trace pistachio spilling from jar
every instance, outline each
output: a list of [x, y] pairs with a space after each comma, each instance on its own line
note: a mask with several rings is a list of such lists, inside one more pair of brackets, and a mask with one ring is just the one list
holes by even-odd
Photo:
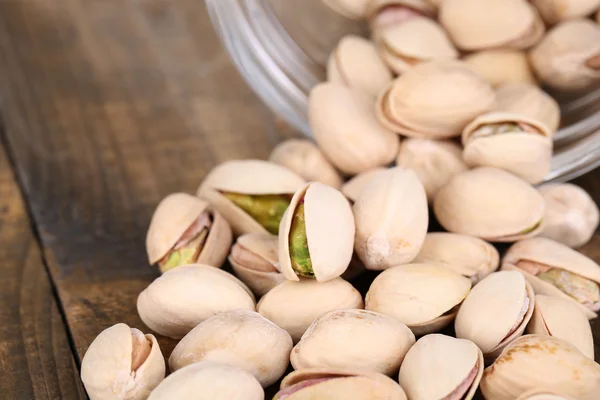
[[510, 83], [524, 83], [535, 84], [536, 80], [527, 58], [527, 54], [522, 51], [495, 49], [473, 53], [463, 58], [464, 62], [477, 74], [490, 83], [493, 87], [497, 87], [503, 84]]

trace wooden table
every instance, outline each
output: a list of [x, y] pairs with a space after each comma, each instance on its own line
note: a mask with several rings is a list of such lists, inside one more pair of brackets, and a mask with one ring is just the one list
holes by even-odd
[[[151, 214], [158, 201], [169, 192], [184, 191], [193, 193], [207, 171], [219, 161], [236, 158], [265, 158], [279, 134], [274, 131], [274, 119], [240, 78], [215, 36], [202, 0], [16, 0], [0, 2], [0, 103], [5, 128], [1, 134], [0, 165], [0, 399], [71, 399], [86, 398], [77, 373], [81, 358], [94, 337], [105, 328], [118, 322], [144, 328], [135, 308], [136, 295], [159, 274], [147, 265], [143, 241]], [[600, 200], [599, 171], [577, 180]], [[600, 235], [596, 236], [582, 251], [600, 261]], [[163, 353], [169, 355], [174, 342], [160, 338]], [[600, 324], [595, 323], [596, 342], [600, 344]]]

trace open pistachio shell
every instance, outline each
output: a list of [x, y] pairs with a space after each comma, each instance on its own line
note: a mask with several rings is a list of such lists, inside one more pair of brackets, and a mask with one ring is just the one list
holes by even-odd
[[390, 316], [404, 323], [417, 335], [438, 331], [450, 323], [456, 315], [458, 307], [468, 294], [471, 287], [471, 280], [440, 266], [424, 264], [407, 264], [387, 269], [376, 278], [371, 285], [365, 299], [365, 309], [379, 312]]
[[521, 274], [513, 271], [499, 271], [491, 274], [475, 285], [463, 302], [456, 317], [455, 328], [457, 337], [470, 340], [480, 348], [487, 359], [494, 359], [510, 343], [523, 334], [534, 310], [535, 295], [533, 289]]
[[327, 82], [316, 85], [311, 91], [309, 97], [309, 120], [316, 142], [329, 160], [344, 173], [355, 174], [391, 163], [396, 155], [400, 139], [391, 131], [382, 126], [374, 114], [373, 97], [359, 90], [348, 88], [338, 83]]
[[495, 87], [507, 83], [512, 83], [519, 82], [535, 84], [536, 81], [530, 66], [525, 52], [520, 51], [496, 49], [482, 51], [468, 55], [463, 60], [471, 69]]
[[451, 179], [448, 184], [438, 191], [433, 206], [436, 217], [442, 226], [450, 232], [465, 234], [478, 237], [488, 241], [497, 242], [510, 242], [537, 235], [541, 230], [541, 223], [545, 208], [542, 196], [528, 183], [514, 175], [500, 169], [485, 167], [480, 167], [460, 174]]
[[407, 351], [415, 342], [415, 336], [406, 325], [392, 318], [380, 313], [363, 310], [346, 309], [329, 312], [313, 322], [293, 349], [290, 356], [290, 360], [294, 369], [315, 368], [346, 368], [373, 371], [389, 375], [396, 373]]
[[588, 16], [600, 7], [600, 1], [598, 0], [531, 0], [532, 4], [536, 7], [546, 24], [551, 25], [566, 20], [580, 18]]
[[561, 297], [576, 303], [589, 319], [596, 318], [598, 310], [600, 310], [600, 266], [593, 260], [561, 243], [545, 238], [539, 237], [519, 241], [509, 248], [502, 261], [503, 263], [502, 269], [517, 270], [523, 274], [532, 286], [536, 293]]
[[423, 16], [432, 17], [435, 15], [436, 7], [426, 0], [371, 0], [367, 8], [366, 17], [375, 42], [379, 40], [381, 33], [390, 28], [401, 24], [415, 17]]
[[384, 168], [376, 168], [361, 173], [355, 176], [349, 180], [342, 186], [341, 191], [351, 202], [355, 202], [368, 182], [378, 173], [387, 170]]
[[280, 219], [288, 204], [292, 194], [306, 183], [300, 176], [288, 169], [275, 163], [258, 160], [236, 160], [222, 163], [213, 169], [205, 178], [198, 190], [197, 195], [210, 203], [230, 224], [236, 236], [246, 233], [259, 232], [277, 234]]
[[131, 328], [125, 324], [119, 323], [104, 330], [96, 337], [87, 350], [82, 360], [81, 369], [81, 379], [91, 400], [145, 400], [151, 391], [165, 378], [165, 363], [158, 343], [153, 335], [143, 333], [137, 329]]
[[529, 391], [528, 391], [519, 396], [516, 400], [574, 400], [569, 397], [544, 389], [534, 389]]
[[399, 382], [406, 391], [409, 398], [414, 399], [429, 399], [468, 400], [472, 399], [477, 389], [484, 370], [484, 362], [481, 350], [473, 343], [467, 340], [454, 338], [439, 334], [431, 334], [420, 338], [408, 352], [400, 369]]
[[298, 342], [303, 334], [314, 321], [327, 312], [339, 309], [362, 309], [364, 305], [361, 295], [351, 284], [341, 278], [336, 278], [329, 281], [321, 283], [314, 280], [304, 279], [298, 282], [292, 281], [286, 281], [272, 290], [259, 301], [257, 308], [259, 313], [287, 331], [295, 342]]
[[554, 337], [542, 335], [527, 335], [518, 339], [508, 346], [491, 366], [485, 369], [480, 385], [481, 391], [486, 399], [512, 400], [532, 389], [543, 389], [580, 400], [595, 400], [600, 398], [600, 365], [583, 355], [576, 347], [565, 341]]
[[354, 204], [353, 209], [356, 226], [356, 236], [354, 242], [356, 252], [368, 270], [382, 270], [395, 265], [406, 264], [413, 260], [421, 247], [426, 234], [428, 223], [428, 213], [426, 196], [422, 185], [413, 171], [399, 167], [395, 167], [377, 174], [366, 186]]
[[305, 185], [294, 194], [289, 207], [282, 220], [279, 235], [278, 252], [281, 272], [289, 280], [298, 281], [300, 276], [313, 277], [320, 282], [324, 282], [340, 276], [347, 268], [352, 258], [355, 227], [352, 210], [348, 201], [340, 192], [329, 186], [316, 182]]
[[454, 142], [449, 140], [437, 140], [417, 138], [409, 138], [401, 142], [399, 153], [396, 160], [396, 165], [399, 166], [412, 169], [416, 174], [423, 185], [427, 196], [428, 202], [432, 203], [437, 191], [442, 187], [455, 175], [468, 169], [462, 158], [462, 150], [460, 146]]
[[371, 0], [323, 0], [323, 3], [328, 6], [333, 10], [343, 16], [350, 19], [361, 19], [366, 17], [367, 7]]
[[412, 262], [438, 265], [460, 274], [470, 279], [473, 284], [475, 284], [497, 269], [499, 265], [499, 255], [494, 246], [478, 238], [470, 236], [452, 233], [438, 232], [427, 233], [420, 251]]

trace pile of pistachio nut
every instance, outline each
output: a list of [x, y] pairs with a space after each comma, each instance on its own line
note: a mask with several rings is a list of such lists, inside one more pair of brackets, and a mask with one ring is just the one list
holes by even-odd
[[[375, 43], [359, 37], [344, 37], [327, 64], [329, 82], [317, 85], [311, 93], [309, 115], [315, 141], [291, 138], [274, 148], [268, 160], [233, 160], [213, 167], [195, 194], [171, 193], [158, 204], [149, 226], [146, 245], [149, 262], [163, 273], [138, 295], [137, 308], [141, 320], [152, 333], [180, 340], [168, 358], [168, 378], [164, 356], [155, 337], [121, 323], [102, 331], [89, 347], [82, 362], [81, 377], [91, 399], [142, 400], [263, 400], [268, 387], [277, 400], [337, 399], [342, 400], [468, 400], [480, 394], [488, 400], [600, 400], [600, 365], [596, 363], [590, 322], [600, 310], [600, 265], [575, 249], [590, 241], [599, 224], [599, 208], [584, 190], [572, 184], [539, 184], [549, 170], [553, 135], [559, 124], [558, 104], [535, 85], [535, 76], [556, 88], [580, 88], [599, 78], [600, 28], [585, 17], [600, 7], [600, 0], [549, 0], [341, 1], [326, 2], [349, 17], [369, 19]], [[502, 255], [492, 243], [509, 243]], [[458, 61], [459, 51], [477, 51]], [[441, 25], [429, 18], [437, 12]]]

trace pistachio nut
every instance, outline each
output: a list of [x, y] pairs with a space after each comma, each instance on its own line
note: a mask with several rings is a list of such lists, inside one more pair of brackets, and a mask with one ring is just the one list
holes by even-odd
[[371, 0], [367, 7], [366, 14], [370, 29], [377, 42], [380, 34], [389, 28], [397, 26], [415, 17], [423, 16], [432, 17], [436, 14], [436, 7], [426, 0]]
[[222, 163], [213, 169], [205, 178], [198, 190], [197, 195], [210, 203], [230, 224], [236, 236], [246, 233], [256, 232], [277, 234], [280, 221], [291, 199], [292, 194], [306, 182], [295, 173], [288, 169], [275, 163], [258, 160], [236, 160]]
[[371, 0], [323, 0], [323, 3], [329, 7], [334, 11], [343, 16], [350, 19], [362, 19], [366, 17], [367, 7]]
[[231, 251], [229, 261], [237, 277], [243, 282], [258, 296], [262, 296], [279, 284], [287, 280], [279, 270], [278, 255], [278, 237], [274, 235], [259, 233], [251, 233], [239, 236]]
[[254, 376], [242, 369], [228, 365], [209, 361], [203, 361], [186, 366], [172, 373], [152, 392], [148, 400], [165, 400], [184, 399], [207, 400], [264, 400], [264, 393], [263, 389]]
[[338, 83], [325, 82], [317, 85], [310, 91], [308, 117], [316, 141], [325, 155], [338, 169], [347, 174], [355, 174], [378, 167], [385, 166], [393, 161], [398, 149], [399, 141], [398, 136], [380, 124], [376, 117], [373, 106], [373, 97], [359, 90], [348, 88]]
[[152, 330], [164, 336], [178, 339], [184, 336], [198, 324], [216, 314], [236, 309], [242, 309], [255, 310], [255, 301], [252, 292], [240, 281], [231, 274], [211, 266], [196, 264], [179, 267], [168, 271], [155, 280], [145, 289], [141, 292], [137, 300], [137, 309], [141, 319]]
[[562, 243], [570, 247], [576, 248], [584, 245], [591, 239], [599, 224], [600, 218], [600, 212], [595, 202], [587, 192], [578, 186], [568, 183], [548, 183], [537, 188], [545, 199], [546, 209], [540, 235]]
[[290, 335], [274, 323], [254, 311], [246, 310], [234, 310], [224, 313], [218, 314], [202, 322], [189, 332], [175, 347], [169, 359], [170, 370], [175, 371], [188, 365], [205, 360], [220, 362], [238, 367], [251, 373], [264, 388], [276, 382], [284, 374], [289, 362], [289, 355], [293, 344]]
[[545, 31], [544, 24], [536, 9], [525, 0], [444, 0], [440, 6], [439, 13], [439, 20], [449, 34], [456, 46], [465, 51], [472, 51], [492, 48], [521, 49], [526, 49], [537, 43], [542, 37]]
[[554, 88], [562, 90], [572, 90], [585, 89], [600, 80], [600, 26], [592, 21], [585, 19], [579, 19], [562, 22], [554, 27], [530, 53], [530, 61], [537, 76], [545, 83]]
[[487, 359], [494, 359], [509, 344], [522, 335], [533, 313], [535, 298], [534, 291], [523, 275], [513, 271], [502, 271], [492, 273], [473, 287], [458, 311], [455, 322], [456, 337], [471, 340], [480, 348]]
[[300, 276], [314, 278], [321, 283], [340, 276], [347, 268], [352, 258], [355, 227], [352, 210], [348, 201], [341, 192], [329, 186], [316, 182], [312, 182], [299, 189], [294, 195], [287, 210], [282, 219], [279, 235], [278, 249], [280, 268], [284, 276], [289, 280], [298, 281]]
[[470, 279], [473, 285], [497, 269], [499, 265], [499, 255], [494, 246], [478, 238], [461, 234], [440, 232], [427, 233], [422, 247], [413, 262], [437, 265], [446, 268], [462, 275]]
[[467, 165], [471, 167], [485, 166], [499, 168], [512, 173], [533, 184], [540, 183], [550, 171], [552, 155], [552, 134], [545, 124], [517, 113], [491, 112], [479, 116], [465, 128], [462, 135], [463, 151], [463, 157]]
[[355, 202], [368, 182], [378, 173], [387, 170], [384, 168], [377, 168], [368, 170], [358, 174], [349, 180], [341, 187], [341, 191], [351, 202]]
[[388, 315], [405, 324], [417, 335], [421, 335], [438, 331], [452, 322], [462, 301], [467, 297], [471, 287], [471, 283], [469, 279], [441, 266], [424, 264], [408, 264], [390, 268], [377, 276], [371, 285], [365, 299], [365, 306], [367, 310], [375, 311]]
[[415, 342], [414, 334], [403, 323], [383, 314], [371, 311], [351, 309], [330, 311], [312, 323], [299, 342], [293, 349], [290, 356], [290, 360], [294, 369], [317, 368], [341, 368], [358, 369], [377, 372], [389, 375], [397, 372], [407, 351]]
[[[416, 16], [400, 24], [388, 28], [383, 31], [377, 43], [379, 52], [382, 58], [392, 71], [398, 74], [404, 73], [415, 65], [422, 62], [439, 59], [454, 59], [458, 57], [457, 51], [441, 26], [429, 18]], [[379, 93], [388, 85], [384, 85], [375, 95]]]
[[533, 389], [543, 389], [580, 400], [594, 400], [600, 398], [600, 365], [583, 355], [576, 347], [565, 341], [551, 336], [539, 335], [526, 335], [519, 338], [507, 347], [493, 364], [485, 369], [480, 385], [481, 391], [486, 399], [512, 400]]
[[339, 309], [362, 309], [364, 305], [361, 294], [349, 283], [341, 278], [336, 278], [329, 281], [321, 283], [314, 280], [304, 279], [298, 282], [292, 281], [287, 281], [279, 285], [264, 296], [257, 305], [257, 309], [260, 314], [272, 321], [289, 333], [295, 343], [299, 341], [301, 337], [312, 323], [327, 312]]
[[545, 92], [535, 85], [526, 83], [507, 83], [497, 88], [496, 93], [496, 110], [504, 112], [518, 113], [535, 120], [544, 123], [549, 130], [553, 133], [557, 131], [560, 123], [560, 110], [558, 102]]
[[337, 46], [330, 55], [327, 65], [327, 77], [328, 81], [342, 84], [346, 86], [360, 90], [375, 97], [392, 81], [392, 75], [388, 68], [378, 53], [374, 44], [370, 41], [364, 38], [353, 35], [347, 35], [341, 39]]
[[514, 175], [499, 169], [487, 167], [480, 167], [460, 174], [451, 179], [448, 184], [439, 190], [434, 201], [433, 209], [438, 220], [445, 229], [451, 232], [475, 236], [491, 242], [510, 242], [537, 235], [541, 230], [541, 224], [545, 209], [543, 197], [528, 183]]
[[420, 338], [411, 348], [406, 355], [399, 372], [399, 381], [410, 399], [433, 399], [456, 400], [468, 400], [472, 399], [477, 389], [484, 370], [484, 362], [481, 350], [473, 343], [467, 340], [454, 338], [439, 334], [431, 334]]
[[467, 66], [493, 86], [496, 87], [506, 83], [526, 83], [535, 84], [536, 81], [528, 61], [526, 53], [522, 51], [499, 49], [491, 49], [478, 52], [468, 55], [463, 59]]
[[164, 198], [159, 204], [154, 212], [146, 238], [146, 247], [150, 264], [158, 263], [160, 270], [164, 272], [177, 266], [194, 263], [201, 263], [219, 267], [223, 264], [232, 242], [232, 234], [230, 226], [219, 213], [210, 209], [208, 203], [186, 193], [174, 193]]
[[379, 373], [358, 370], [310, 368], [292, 372], [284, 378], [281, 384], [281, 389], [272, 400], [346, 399], [393, 400], [407, 400], [406, 395], [400, 386], [389, 377]]
[[587, 318], [579, 308], [573, 302], [559, 297], [543, 295], [536, 295], [534, 312], [531, 320], [526, 330], [526, 333], [550, 335], [564, 340], [572, 344], [579, 349], [581, 353], [594, 360], [594, 346], [591, 328]]
[[153, 335], [144, 333], [121, 322], [102, 331], [89, 346], [82, 360], [81, 367], [81, 378], [90, 400], [145, 400], [151, 391], [165, 378], [165, 363], [158, 343]]
[[427, 196], [428, 202], [432, 203], [437, 191], [442, 187], [454, 176], [468, 169], [462, 158], [462, 148], [454, 142], [449, 140], [437, 140], [418, 138], [409, 138], [401, 142], [399, 153], [396, 160], [396, 165], [399, 166], [412, 169], [416, 174], [423, 185]]
[[504, 256], [502, 269], [509, 270], [516, 270], [522, 273], [530, 283], [537, 294], [557, 296], [571, 301], [579, 306], [589, 319], [596, 318], [600, 307], [600, 266], [593, 260], [578, 252], [560, 243], [547, 238], [538, 237], [520, 241], [512, 245]]
[[416, 65], [396, 79], [378, 98], [376, 108], [377, 116], [383, 125], [394, 132], [411, 137], [420, 137], [434, 139], [442, 139], [457, 136], [470, 121], [477, 116], [490, 110], [494, 103], [495, 95], [490, 85], [475, 74], [461, 62], [454, 60], [437, 60]]
[[596, 10], [600, 8], [600, 0], [531, 0], [532, 4], [536, 7], [546, 24], [551, 25], [566, 20], [580, 18], [588, 16]]
[[428, 221], [428, 212], [426, 196], [423, 186], [413, 171], [399, 167], [395, 167], [377, 174], [366, 186], [354, 204], [353, 209], [356, 226], [355, 251], [367, 269], [376, 270], [382, 270], [398, 264], [405, 264], [412, 261], [421, 247], [427, 231]]
[[519, 396], [516, 400], [575, 400], [570, 398], [569, 398], [555, 392], [544, 389], [534, 389], [529, 391], [528, 391]]

